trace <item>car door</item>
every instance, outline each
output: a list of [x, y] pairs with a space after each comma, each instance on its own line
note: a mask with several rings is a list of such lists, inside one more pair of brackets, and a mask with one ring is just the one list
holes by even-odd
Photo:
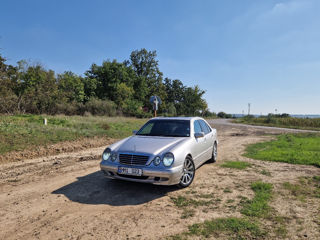
[[213, 134], [212, 130], [203, 119], [199, 120], [200, 125], [202, 130], [205, 134], [204, 139], [204, 155], [205, 161], [211, 158], [212, 157], [213, 139]]
[[[193, 156], [194, 162], [197, 168], [205, 159], [207, 157], [205, 156], [206, 152], [206, 148], [205, 139], [204, 137], [199, 138], [195, 138], [193, 135], [194, 139], [193, 154]], [[198, 133], [203, 132], [199, 120], [195, 120], [193, 124], [194, 133]]]

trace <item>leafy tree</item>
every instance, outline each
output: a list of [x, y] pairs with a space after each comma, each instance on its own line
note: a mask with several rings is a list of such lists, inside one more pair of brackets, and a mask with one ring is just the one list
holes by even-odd
[[184, 92], [183, 100], [180, 104], [180, 111], [182, 111], [177, 114], [183, 115], [187, 115], [191, 116], [198, 115], [203, 112], [207, 109], [207, 104], [205, 100], [202, 97], [205, 92], [206, 91], [201, 90], [197, 85], [194, 87], [187, 87]]
[[176, 116], [177, 114], [176, 107], [175, 109], [174, 103], [171, 102], [167, 104], [167, 114], [170, 116]]
[[92, 64], [89, 70], [85, 72], [85, 78], [68, 71], [57, 75], [51, 70], [47, 70], [39, 64], [31, 65], [25, 61], [19, 61], [17, 66], [6, 65], [4, 58], [0, 55], [0, 113], [25, 113], [43, 113], [52, 114], [61, 113], [70, 115], [75, 114], [84, 114], [88, 112], [101, 115], [113, 115], [121, 111], [125, 114], [140, 117], [150, 117], [150, 113], [146, 109], [150, 107], [149, 98], [153, 95], [158, 95], [162, 100], [159, 111], [171, 116], [180, 115], [208, 115], [207, 104], [203, 97], [204, 91], [197, 86], [193, 87], [187, 87], [178, 79], [172, 80], [168, 78], [163, 79], [163, 74], [159, 68], [156, 51], [149, 51], [143, 49], [132, 51], [129, 60], [120, 63], [115, 60], [107, 60], [100, 65]]
[[57, 78], [59, 92], [59, 96], [63, 98], [64, 100], [62, 101], [71, 102], [75, 102], [73, 101], [79, 102], [83, 102], [85, 97], [84, 84], [80, 76], [78, 76], [70, 71], [67, 71], [62, 74], [59, 74]]
[[132, 100], [133, 98], [134, 91], [133, 88], [128, 86], [124, 83], [120, 83], [117, 88], [116, 93], [116, 97], [115, 102], [119, 108], [123, 110], [128, 108], [128, 100]]
[[169, 103], [173, 103], [177, 114], [181, 115], [186, 114], [182, 112], [186, 109], [183, 108], [185, 91], [186, 91], [186, 88], [181, 81], [177, 79], [173, 80], [169, 79], [170, 78], [165, 78], [164, 82], [165, 90], [167, 94], [167, 99], [165, 100]]
[[210, 112], [208, 108], [203, 114], [204, 117], [209, 117], [207, 118], [212, 117], [214, 118], [218, 116], [217, 115], [215, 112]]
[[224, 112], [219, 112], [217, 116], [220, 118], [232, 118], [232, 115], [230, 114], [228, 114]]
[[57, 101], [58, 95], [58, 89], [55, 76], [54, 71], [50, 70], [46, 70], [40, 65], [38, 64], [33, 66], [29, 66], [23, 71], [19, 74], [20, 77], [19, 81], [21, 86], [20, 96], [23, 100], [23, 107], [27, 112], [34, 113], [47, 113], [51, 114], [55, 112], [55, 106]]
[[95, 98], [96, 96], [97, 83], [97, 79], [88, 77], [83, 77], [85, 78], [81, 78], [84, 88], [84, 102], [88, 102], [91, 98]]
[[16, 73], [16, 68], [10, 65], [5, 64], [6, 59], [4, 58], [0, 55], [0, 113], [14, 113], [17, 109], [16, 107], [18, 99], [16, 95], [13, 90], [14, 86], [14, 84], [11, 80], [11, 76], [15, 75]]
[[116, 60], [110, 61], [109, 60], [103, 62], [101, 66], [94, 64], [91, 67], [86, 73], [86, 75], [91, 81], [96, 83], [95, 96], [100, 99], [108, 99], [112, 101], [116, 101], [117, 97], [118, 88], [121, 83], [123, 83], [132, 88], [133, 87], [133, 83], [135, 76], [134, 71], [126, 66], [122, 63], [118, 63]]
[[156, 58], [157, 56], [156, 51], [148, 51], [144, 49], [133, 51], [130, 56], [130, 61], [126, 63], [129, 64], [135, 72], [137, 76], [136, 80], [135, 85], [136, 96], [144, 96], [138, 100], [142, 100], [145, 106], [150, 106], [149, 102], [149, 98], [153, 95], [158, 95], [163, 101], [166, 97], [165, 87], [163, 83], [163, 73], [160, 71], [158, 61]]

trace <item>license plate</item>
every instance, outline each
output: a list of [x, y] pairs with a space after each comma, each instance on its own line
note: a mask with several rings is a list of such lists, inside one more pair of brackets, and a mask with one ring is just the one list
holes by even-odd
[[134, 168], [122, 167], [118, 167], [118, 173], [120, 174], [129, 175], [138, 176], [142, 176], [142, 169]]

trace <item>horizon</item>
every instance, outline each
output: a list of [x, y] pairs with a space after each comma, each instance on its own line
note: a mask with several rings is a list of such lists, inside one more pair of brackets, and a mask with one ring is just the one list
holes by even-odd
[[38, 0], [25, 2], [4, 0], [0, 12], [0, 54], [8, 59], [7, 63], [15, 65], [17, 61], [25, 59], [40, 63], [58, 73], [69, 71], [82, 75], [94, 63], [99, 64], [108, 59], [121, 62], [129, 58], [131, 51], [143, 48], [157, 51], [160, 69], [166, 78], [179, 79], [188, 86], [198, 85], [206, 91], [205, 98], [211, 112], [248, 112], [248, 103], [251, 103], [251, 114], [259, 115], [278, 112], [293, 115], [320, 115], [320, 111], [316, 103], [320, 103], [320, 47], [319, 17], [320, 2], [315, 0], [276, 0], [259, 2], [251, 0], [241, 1], [204, 1], [200, 2], [186, 1], [167, 1], [155, 2], [145, 1], [133, 2], [129, 1], [107, 2], [95, 0], [90, 2], [68, 1], [45, 2]]

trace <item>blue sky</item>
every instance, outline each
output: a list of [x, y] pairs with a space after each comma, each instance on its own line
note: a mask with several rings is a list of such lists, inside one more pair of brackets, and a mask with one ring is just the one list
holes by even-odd
[[94, 63], [100, 64], [103, 60], [110, 59], [124, 60], [128, 58], [132, 50], [144, 48], [157, 51], [161, 70], [166, 77], [182, 80], [186, 85], [192, 86], [197, 84], [206, 91], [205, 97], [211, 110], [232, 113], [240, 113], [247, 110], [247, 104], [251, 103], [252, 113], [263, 114], [275, 111], [302, 114], [320, 114], [320, 0], [270, 0], [266, 1], [248, 0], [202, 0], [196, 1], [176, 0], [132, 0], [106, 1], [98, 0], [84, 1], [6, 0], [1, 0], [0, 9], [0, 52], [12, 65], [21, 59], [40, 62], [47, 68], [54, 69], [57, 73], [70, 70], [82, 75]]

